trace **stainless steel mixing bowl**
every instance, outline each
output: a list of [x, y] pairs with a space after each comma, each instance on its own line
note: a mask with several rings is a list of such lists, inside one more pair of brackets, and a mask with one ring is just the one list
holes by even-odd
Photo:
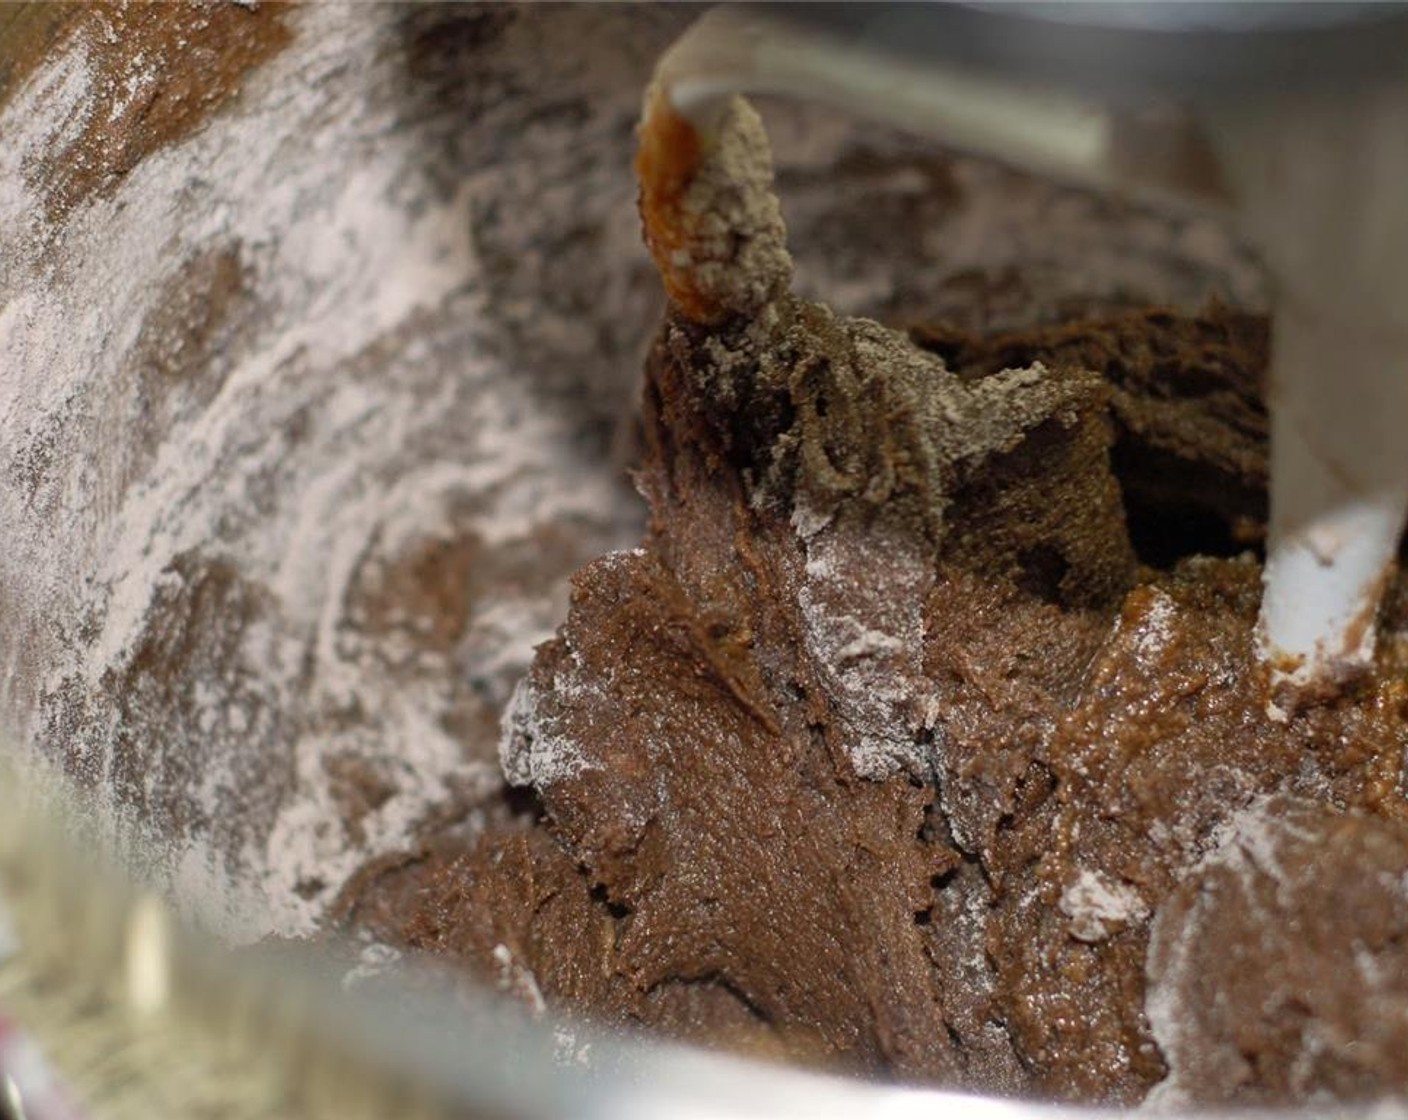
[[[62, 15], [39, 4], [0, 12], [0, 727], [27, 769], [58, 782], [88, 835], [118, 851], [130, 876], [170, 899], [192, 925], [227, 944], [307, 932], [358, 865], [451, 826], [468, 836], [497, 810], [496, 717], [532, 649], [562, 617], [566, 576], [594, 554], [633, 542], [643, 515], [621, 473], [640, 355], [660, 310], [658, 283], [640, 246], [629, 160], [641, 93], [656, 55], [696, 13], [692, 9], [602, 6], [243, 6]], [[1016, 326], [1056, 309], [1157, 300], [1194, 308], [1214, 294], [1245, 307], [1264, 304], [1262, 275], [1221, 226], [1051, 184], [826, 111], [766, 104], [802, 288], [848, 311], [894, 320], [941, 313], [982, 327]], [[492, 1004], [379, 996], [348, 1011], [334, 982], [303, 961], [314, 1031], [350, 1031], [422, 1082], [441, 1084], [469, 1111], [535, 1116], [1033, 1116], [1044, 1107], [833, 1080], [631, 1039], [593, 1039], [589, 1065], [562, 1062], [561, 1035]], [[249, 967], [217, 952], [210, 967], [239, 987]]]

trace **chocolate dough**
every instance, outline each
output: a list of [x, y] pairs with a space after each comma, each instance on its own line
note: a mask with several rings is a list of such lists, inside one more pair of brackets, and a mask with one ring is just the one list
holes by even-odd
[[[1261, 568], [1252, 551], [1264, 515], [1266, 323], [1222, 308], [1192, 318], [1157, 309], [985, 339], [938, 327], [907, 335], [794, 298], [776, 281], [778, 237], [768, 233], [765, 283], [739, 286], [747, 307], [729, 306], [727, 238], [711, 243], [709, 305], [676, 299], [646, 365], [642, 486], [653, 516], [641, 548], [600, 558], [577, 574], [568, 621], [539, 653], [506, 718], [505, 774], [537, 800], [533, 819], [460, 846], [450, 841], [365, 875], [349, 894], [348, 921], [387, 941], [448, 956], [525, 1001], [725, 1046], [863, 1073], [983, 1091], [1105, 1102], [1214, 1100], [1262, 1103], [1408, 1089], [1407, 832], [1403, 786], [1405, 691], [1393, 641], [1383, 642], [1383, 671], [1353, 695], [1273, 723], [1253, 647]], [[1402, 624], [1401, 590], [1388, 607], [1387, 629]]]

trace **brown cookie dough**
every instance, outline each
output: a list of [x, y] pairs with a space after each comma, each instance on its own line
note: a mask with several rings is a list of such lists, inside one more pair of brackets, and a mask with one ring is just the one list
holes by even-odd
[[[911, 337], [792, 297], [781, 283], [781, 227], [756, 161], [765, 149], [756, 117], [737, 101], [714, 136], [651, 155], [675, 177], [663, 195], [646, 182], [647, 225], [674, 303], [647, 364], [641, 485], [653, 514], [642, 548], [601, 558], [577, 574], [568, 621], [538, 655], [507, 716], [503, 761], [509, 781], [533, 791], [542, 814], [531, 825], [423, 854], [356, 887], [352, 921], [395, 943], [450, 955], [519, 998], [699, 1040], [862, 1072], [978, 1090], [1105, 1102], [1136, 1102], [1157, 1085], [1169, 1098], [1283, 1100], [1322, 1091], [1357, 1097], [1408, 1087], [1395, 973], [1408, 896], [1403, 875], [1404, 688], [1391, 671], [1339, 702], [1273, 724], [1252, 643], [1261, 574], [1253, 554], [1232, 554], [1257, 537], [1265, 488], [1264, 322], [1221, 309], [1193, 318], [1155, 310], [986, 339], [933, 328]], [[718, 160], [748, 153], [744, 187]]]
[[1151, 933], [1148, 1014], [1175, 1074], [1157, 1092], [1163, 1104], [1214, 1098], [1253, 1104], [1368, 1097], [1385, 1090], [1385, 1071], [1400, 1067], [1408, 1042], [1408, 915], [1408, 821], [1339, 809], [1317, 800], [1279, 797], [1251, 804], [1219, 825], [1218, 843], [1164, 903]]

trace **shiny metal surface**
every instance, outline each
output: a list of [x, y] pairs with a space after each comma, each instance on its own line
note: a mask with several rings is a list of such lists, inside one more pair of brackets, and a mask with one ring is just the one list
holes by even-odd
[[1343, 90], [1400, 69], [1408, 47], [1408, 6], [1392, 3], [1243, 3], [1189, 2], [1034, 3], [1018, 1], [987, 3], [767, 4], [771, 15], [864, 43], [897, 57], [954, 66], [1062, 87], [1071, 92], [1136, 103], [1164, 95], [1193, 100], [1215, 100], [1268, 88]]
[[[587, 1066], [561, 1061], [557, 1025], [535, 1020], [486, 994], [464, 999], [416, 987], [403, 993], [343, 991], [341, 971], [317, 948], [297, 947], [251, 955], [232, 953], [212, 939], [172, 926], [152, 896], [141, 894], [89, 854], [78, 859], [52, 820], [13, 812], [14, 785], [0, 773], [0, 888], [13, 914], [18, 949], [0, 962], [0, 1004], [18, 1013], [60, 1073], [95, 1095], [124, 1070], [129, 1112], [99, 1101], [95, 1116], [194, 1114], [173, 1106], [183, 1092], [229, 1092], [234, 1105], [218, 1115], [410, 1116], [425, 1115], [630, 1118], [853, 1117], [1093, 1118], [1118, 1114], [1112, 1110], [1070, 1109], [835, 1079], [572, 1026], [593, 1057]], [[1316, 1116], [1399, 1115], [1402, 1109], [1321, 1109]], [[109, 1010], [111, 1034], [95, 1034], [94, 1007]], [[348, 103], [368, 101], [359, 89]]]

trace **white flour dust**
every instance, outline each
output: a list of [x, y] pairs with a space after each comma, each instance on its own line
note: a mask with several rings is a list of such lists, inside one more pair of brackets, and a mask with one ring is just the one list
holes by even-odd
[[[5, 716], [18, 739], [92, 792], [95, 810], [126, 842], [150, 841], [144, 857], [198, 918], [235, 938], [308, 931], [344, 878], [368, 856], [412, 843], [422, 822], [474, 811], [499, 785], [493, 750], [496, 716], [537, 641], [549, 636], [563, 609], [565, 575], [596, 552], [635, 535], [635, 500], [588, 438], [593, 420], [616, 409], [631, 379], [640, 337], [596, 348], [564, 382], [589, 407], [562, 408], [568, 389], [534, 383], [556, 333], [577, 344], [595, 319], [627, 321], [642, 335], [653, 297], [633, 226], [623, 148], [638, 101], [632, 88], [593, 90], [612, 69], [648, 65], [650, 46], [616, 46], [610, 17], [503, 26], [499, 65], [512, 68], [584, 36], [593, 48], [539, 91], [544, 101], [593, 98], [588, 122], [572, 111], [543, 119], [522, 153], [503, 146], [536, 107], [500, 99], [485, 75], [477, 120], [410, 120], [401, 87], [414, 83], [420, 17], [395, 8], [317, 8], [297, 12], [294, 45], [248, 77], [238, 101], [187, 140], [145, 157], [112, 193], [48, 219], [32, 168], [96, 113], [117, 113], [129, 91], [101, 88], [83, 34], [30, 79], [0, 116], [1, 329], [5, 620], [21, 637], [4, 650]], [[492, 286], [496, 257], [511, 253], [520, 272], [548, 268], [555, 240], [592, 231], [605, 255], [591, 315], [533, 307], [548, 350], [523, 356], [514, 332], [534, 327], [493, 306], [514, 277]], [[181, 354], [205, 339], [174, 329], [156, 354], [150, 337], [178, 291], [225, 307], [208, 354]], [[579, 191], [571, 208], [541, 208], [517, 181], [531, 170], [544, 191]], [[584, 159], [573, 139], [611, 137], [605, 159]], [[436, 141], [451, 128], [469, 136], [463, 151], [444, 156]], [[162, 363], [196, 380], [152, 387]], [[228, 278], [224, 290], [200, 291], [211, 273]], [[641, 258], [634, 281], [615, 262]]]

